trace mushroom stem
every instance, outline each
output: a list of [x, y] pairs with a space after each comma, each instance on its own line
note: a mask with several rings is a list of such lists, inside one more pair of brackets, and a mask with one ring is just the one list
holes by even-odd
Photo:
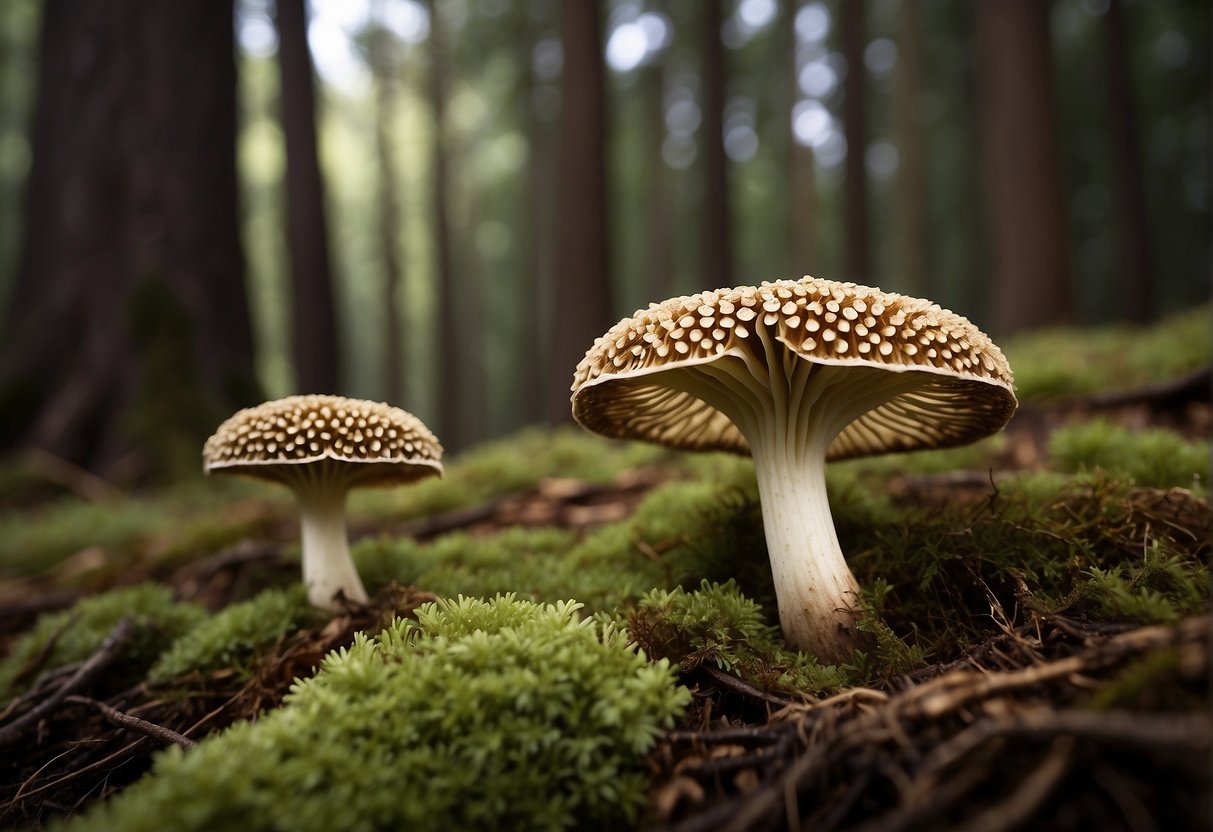
[[335, 599], [339, 591], [346, 600], [363, 603], [369, 600], [350, 554], [345, 522], [345, 492], [320, 489], [306, 489], [298, 492], [301, 519], [303, 574], [310, 604], [333, 612], [340, 608]]
[[865, 646], [865, 640], [855, 627], [858, 584], [846, 562], [837, 537], [826, 492], [824, 451], [816, 449], [801, 456], [769, 447], [753, 455], [763, 514], [763, 522], [776, 593], [781, 627], [787, 642], [794, 648], [812, 653], [825, 663], [839, 663], [848, 659], [855, 648]]

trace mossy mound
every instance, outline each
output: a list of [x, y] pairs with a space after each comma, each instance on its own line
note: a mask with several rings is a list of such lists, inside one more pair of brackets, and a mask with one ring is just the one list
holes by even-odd
[[398, 620], [373, 639], [360, 634], [351, 647], [329, 655], [314, 678], [296, 683], [283, 707], [255, 723], [243, 723], [183, 754], [173, 748], [159, 756], [152, 775], [67, 828], [106, 830], [160, 830], [170, 817], [174, 829], [332, 830], [492, 828], [507, 829], [617, 828], [636, 820], [644, 801], [647, 781], [640, 758], [690, 701], [665, 662], [651, 663], [631, 646], [624, 632], [577, 617], [578, 604], [539, 605], [502, 596], [490, 601], [463, 599], [420, 607], [416, 622]]

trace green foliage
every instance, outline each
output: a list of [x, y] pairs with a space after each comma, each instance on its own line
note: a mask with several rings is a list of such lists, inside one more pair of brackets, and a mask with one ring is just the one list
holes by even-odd
[[1184, 375], [1210, 363], [1210, 309], [1206, 306], [1170, 318], [1148, 327], [1111, 326], [1096, 328], [1062, 328], [1033, 332], [1015, 337], [1004, 345], [1009, 362], [1014, 369], [1017, 393], [1022, 401], [1090, 393], [1102, 390], [1129, 388]]
[[524, 429], [504, 440], [485, 443], [451, 461], [443, 477], [425, 480], [409, 487], [386, 490], [362, 489], [351, 496], [352, 513], [375, 517], [411, 518], [430, 515], [486, 501], [499, 496], [533, 487], [546, 477], [572, 478], [603, 484], [625, 471], [663, 459], [669, 454], [653, 444], [614, 442], [571, 428]]
[[241, 724], [183, 754], [176, 747], [159, 756], [152, 775], [73, 825], [79, 829], [160, 830], [168, 817], [176, 830], [236, 828], [253, 830], [502, 829], [617, 828], [638, 819], [648, 781], [639, 764], [642, 755], [687, 706], [691, 694], [676, 685], [667, 662], [651, 663], [631, 646], [624, 631], [579, 620], [574, 601], [544, 606], [500, 596], [490, 602], [465, 599], [422, 606], [415, 623], [398, 620], [373, 639], [359, 633], [352, 647], [330, 654], [316, 677], [295, 684], [285, 706], [253, 724]]
[[141, 674], [176, 639], [188, 632], [204, 620], [205, 612], [195, 604], [174, 601], [168, 587], [147, 583], [114, 590], [81, 600], [70, 609], [42, 616], [31, 631], [21, 637], [11, 653], [0, 665], [0, 695], [8, 695], [17, 691], [40, 672], [87, 659], [98, 650], [105, 638], [123, 617], [130, 617], [135, 625], [135, 637], [123, 650], [120, 659], [123, 669]]
[[1206, 441], [1188, 442], [1173, 432], [1162, 429], [1131, 429], [1098, 420], [1055, 430], [1050, 437], [1049, 451], [1057, 467], [1066, 471], [1080, 471], [1099, 468], [1115, 476], [1127, 477], [1140, 486], [1163, 488], [1178, 486], [1198, 490], [1209, 481], [1210, 461], [1210, 443]]
[[776, 627], [768, 623], [763, 607], [746, 597], [734, 582], [714, 583], [704, 580], [698, 589], [689, 592], [680, 587], [669, 590], [655, 589], [644, 596], [628, 618], [628, 629], [647, 652], [678, 663], [683, 672], [688, 672], [707, 662], [758, 685], [808, 693], [837, 689], [851, 681], [840, 668], [819, 665], [813, 656], [787, 650]]
[[[74, 554], [88, 549], [105, 553], [94, 571], [111, 580], [136, 565], [152, 560], [166, 565], [213, 552], [292, 512], [287, 491], [268, 488], [234, 478], [185, 483], [147, 496], [125, 497], [103, 502], [87, 502], [74, 497], [60, 499], [32, 509], [21, 509], [0, 514], [0, 578], [39, 573], [51, 568]], [[90, 575], [79, 575], [74, 578], [83, 584]]]
[[1118, 620], [1128, 620], [1144, 624], [1159, 623], [1174, 623], [1184, 616], [1198, 613], [1208, 601], [1209, 569], [1204, 563], [1187, 558], [1155, 541], [1146, 551], [1140, 562], [1116, 564], [1106, 569], [1092, 566], [1088, 573], [1091, 578], [1077, 587], [1076, 594], [1103, 617]]
[[643, 593], [656, 586], [667, 587], [741, 573], [753, 575], [760, 587], [770, 583], [757, 503], [729, 482], [673, 481], [651, 491], [627, 520], [599, 528], [579, 540], [577, 534], [567, 530], [514, 528], [492, 535], [452, 533], [424, 545], [408, 539], [379, 539], [362, 541], [352, 549], [362, 579], [372, 590], [393, 581], [415, 585], [444, 597], [466, 596], [485, 597], [508, 591], [530, 600], [553, 601], [569, 595], [580, 598], [591, 611], [608, 611], [634, 603]]
[[[1121, 621], [1162, 622], [1196, 611], [1208, 603], [1207, 569], [1203, 562], [1209, 532], [1198, 522], [1190, 530], [1158, 522], [1122, 482], [1097, 476], [1066, 478], [1054, 472], [1022, 475], [1000, 484], [998, 495], [983, 505], [908, 511], [900, 523], [839, 529], [842, 546], [879, 622], [865, 624], [880, 645], [867, 668], [880, 672], [912, 667], [926, 656], [942, 662], [997, 632], [994, 619], [1009, 621], [1018, 606]], [[1188, 496], [1194, 516], [1208, 516], [1207, 506]]]
[[859, 608], [860, 612], [856, 625], [858, 630], [871, 635], [874, 645], [874, 652], [857, 651], [854, 661], [847, 667], [860, 678], [869, 679], [879, 675], [888, 676], [908, 673], [923, 666], [926, 662], [927, 654], [923, 646], [916, 642], [908, 642], [897, 635], [880, 614], [894, 588], [882, 578], [878, 578], [872, 585], [861, 589]]
[[235, 668], [240, 675], [248, 676], [251, 661], [257, 653], [310, 619], [315, 614], [307, 602], [306, 587], [298, 585], [287, 590], [267, 589], [248, 601], [230, 605], [207, 619], [174, 641], [151, 668], [148, 678], [153, 681], [166, 681], [193, 671], [205, 671], [223, 668]]

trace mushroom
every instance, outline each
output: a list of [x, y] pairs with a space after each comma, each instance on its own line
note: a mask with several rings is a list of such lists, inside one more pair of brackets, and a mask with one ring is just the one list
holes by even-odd
[[286, 485], [296, 494], [301, 516], [303, 575], [311, 604], [324, 609], [337, 610], [341, 599], [364, 604], [369, 599], [350, 555], [344, 516], [346, 493], [357, 486], [401, 484], [443, 473], [441, 444], [419, 419], [404, 410], [381, 403], [324, 395], [290, 396], [239, 411], [220, 425], [202, 449], [205, 473], [238, 474]]
[[593, 345], [576, 369], [572, 392], [572, 415], [584, 428], [610, 437], [645, 440], [680, 449], [729, 451], [753, 456], [782, 629], [788, 644], [828, 662], [842, 662], [862, 641], [855, 627], [857, 583], [843, 556], [832, 521], [825, 485], [825, 461], [873, 454], [960, 445], [1000, 430], [1017, 407], [1011, 371], [1000, 349], [967, 319], [926, 301], [849, 283], [806, 277], [707, 292], [654, 304], [619, 322]]

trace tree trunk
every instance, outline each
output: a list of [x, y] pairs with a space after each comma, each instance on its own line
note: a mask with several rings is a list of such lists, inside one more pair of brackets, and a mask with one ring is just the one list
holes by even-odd
[[1074, 320], [1074, 310], [1069, 267], [1068, 232], [1052, 101], [1047, 9], [1046, 0], [1007, 0], [977, 4], [977, 21], [986, 182], [990, 214], [995, 331], [1001, 334]]
[[339, 391], [339, 353], [324, 203], [324, 188], [319, 166], [315, 121], [315, 98], [313, 72], [308, 45], [305, 0], [276, 0], [281, 86], [281, 116], [286, 148], [286, 229], [293, 290], [293, 352], [297, 390], [307, 393], [334, 393]]
[[727, 171], [727, 158], [723, 142], [725, 94], [725, 59], [721, 31], [722, 23], [721, 0], [706, 0], [703, 4], [703, 33], [702, 81], [703, 95], [702, 132], [704, 139], [704, 174], [705, 182], [703, 223], [701, 231], [701, 286], [708, 289], [732, 286], [732, 268], [731, 231]]
[[383, 396], [385, 400], [394, 404], [402, 404], [404, 368], [407, 360], [401, 324], [400, 296], [403, 279], [399, 249], [402, 218], [397, 190], [399, 182], [398, 166], [392, 139], [397, 109], [396, 67], [390, 53], [392, 36], [386, 30], [378, 29], [371, 34], [370, 61], [375, 78], [375, 93], [376, 151], [379, 167], [378, 197], [380, 241], [384, 269], [382, 298], [384, 322], [382, 349]]
[[845, 279], [859, 283], [867, 283], [873, 280], [868, 237], [867, 184], [865, 165], [866, 139], [866, 70], [864, 62], [865, 34], [864, 0], [847, 0], [841, 7], [841, 31], [843, 42], [843, 53], [847, 66], [844, 87], [843, 121], [847, 147], [845, 166], [844, 218], [845, 222], [845, 252], [844, 261]]
[[894, 116], [899, 154], [895, 197], [896, 203], [895, 220], [897, 233], [896, 262], [893, 273], [902, 291], [916, 297], [930, 297], [932, 288], [928, 283], [926, 256], [926, 184], [922, 129], [918, 112], [922, 83], [921, 0], [902, 0], [899, 13], [898, 56], [895, 81]]
[[554, 233], [555, 153], [552, 121], [541, 120], [536, 112], [535, 95], [538, 87], [532, 66], [532, 57], [543, 33], [533, 18], [528, 4], [523, 4], [519, 12], [524, 16], [525, 52], [520, 58], [524, 68], [521, 100], [528, 147], [526, 200], [528, 224], [527, 273], [524, 277], [523, 290], [528, 301], [521, 303], [520, 337], [518, 347], [520, 356], [521, 414], [524, 424], [537, 424], [544, 421], [548, 403], [545, 396], [545, 385], [550, 375], [547, 333], [551, 326], [551, 300], [556, 282], [554, 276]]
[[[787, 194], [790, 204], [788, 214], [788, 254], [791, 262], [787, 277], [796, 278], [806, 275], [824, 276], [817, 261], [819, 254], [816, 237], [817, 207], [815, 158], [811, 147], [803, 145], [796, 139], [790, 120], [786, 131], [788, 174]], [[786, 79], [785, 112], [789, 117], [799, 99], [797, 46], [794, 24], [799, 5], [798, 0], [785, 0], [780, 30], [781, 57], [787, 71]]]
[[258, 396], [252, 365], [252, 342], [239, 233], [235, 153], [236, 79], [231, 2], [188, 0], [169, 4], [116, 0], [103, 4], [65, 0], [49, 0], [43, 5], [38, 98], [22, 252], [0, 356], [0, 449], [34, 446], [103, 474], [135, 448], [141, 465], [165, 466], [184, 458], [193, 469], [199, 445], [221, 417]]
[[1115, 209], [1122, 275], [1123, 316], [1136, 324], [1148, 322], [1153, 314], [1151, 248], [1145, 197], [1140, 144], [1134, 99], [1130, 83], [1122, 0], [1111, 0], [1103, 17], [1106, 40], [1106, 73], [1110, 128], [1113, 150]]
[[670, 180], [664, 158], [665, 124], [665, 69], [663, 56], [643, 70], [640, 81], [646, 112], [644, 125], [648, 187], [646, 205], [646, 254], [650, 300], [659, 301], [675, 295], [674, 259], [672, 246]]
[[610, 282], [606, 197], [604, 75], [600, 29], [600, 7], [597, 0], [568, 0], [560, 5], [564, 63], [561, 85], [560, 141], [557, 246], [557, 281], [555, 289], [553, 360], [548, 392], [548, 419], [555, 424], [570, 419], [569, 389], [575, 367], [596, 338], [602, 335], [614, 320]]
[[438, 390], [438, 422], [441, 440], [450, 451], [462, 448], [465, 441], [462, 429], [463, 381], [465, 374], [463, 331], [458, 306], [461, 300], [451, 242], [449, 205], [450, 187], [449, 165], [446, 144], [446, 118], [448, 57], [441, 17], [435, 0], [429, 0], [430, 25], [429, 44], [429, 95], [432, 117], [431, 176], [432, 224], [438, 299], [438, 365], [436, 371]]

